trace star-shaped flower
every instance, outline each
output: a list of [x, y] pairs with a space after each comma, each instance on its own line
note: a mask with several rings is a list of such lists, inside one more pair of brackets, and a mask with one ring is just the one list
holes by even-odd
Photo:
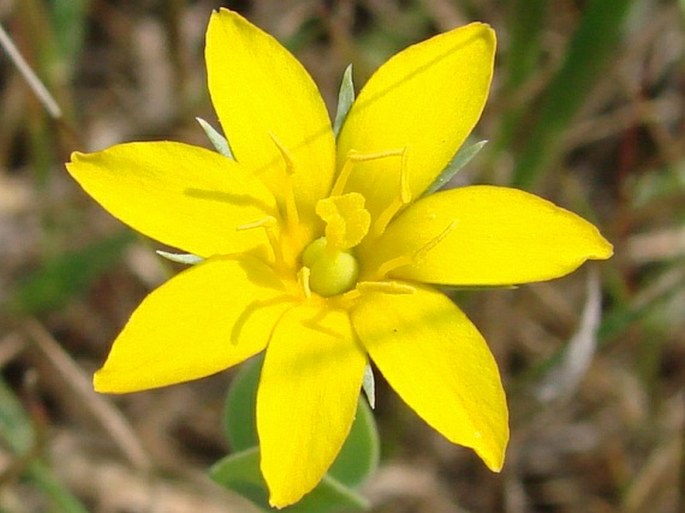
[[372, 361], [399, 395], [425, 421], [452, 442], [472, 448], [493, 471], [501, 468], [508, 439], [507, 406], [496, 364], [481, 335], [457, 306], [431, 284], [459, 286], [498, 286], [551, 279], [571, 272], [588, 259], [608, 259], [613, 249], [594, 226], [574, 214], [520, 190], [490, 186], [470, 186], [424, 195], [473, 129], [483, 109], [492, 75], [496, 36], [487, 25], [474, 22], [408, 48], [391, 58], [371, 77], [350, 109], [336, 140], [318, 88], [300, 63], [277, 41], [235, 13], [223, 9], [212, 14], [207, 34], [206, 56], [211, 97], [235, 159], [201, 148], [173, 142], [129, 143], [91, 154], [74, 153], [67, 169], [83, 188], [113, 215], [148, 236], [204, 259], [153, 291], [134, 312], [93, 381], [98, 392], [121, 393], [159, 387], [211, 375], [266, 350], [256, 403], [262, 470], [274, 506], [282, 507], [297, 501], [322, 479], [350, 430], [366, 365]]

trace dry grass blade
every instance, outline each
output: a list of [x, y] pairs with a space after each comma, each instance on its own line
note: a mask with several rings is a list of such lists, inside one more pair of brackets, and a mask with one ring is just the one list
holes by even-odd
[[597, 336], [601, 318], [601, 283], [596, 268], [592, 268], [587, 279], [587, 297], [580, 321], [579, 328], [569, 341], [564, 357], [560, 364], [551, 370], [537, 390], [537, 397], [544, 402], [548, 402], [557, 398], [570, 395], [577, 387], [590, 364], [597, 347]]
[[[41, 362], [45, 363], [49, 368], [66, 386], [66, 391], [75, 395], [78, 400], [93, 416], [110, 435], [120, 449], [134, 467], [141, 471], [148, 471], [151, 467], [149, 459], [136, 434], [121, 413], [103, 396], [97, 395], [93, 390], [91, 381], [84, 375], [83, 371], [63, 349], [41, 323], [36, 320], [30, 320], [25, 323], [24, 332], [37, 352]], [[75, 396], [61, 398], [66, 401], [73, 401]]]
[[31, 89], [53, 119], [58, 119], [62, 117], [62, 111], [56, 101], [23, 57], [14, 44], [10, 37], [0, 24], [0, 45], [4, 48], [8, 55], [28, 84]]
[[18, 334], [13, 332], [0, 339], [0, 369], [4, 367], [9, 362], [13, 360], [17, 355], [23, 351], [26, 345], [24, 339]]
[[239, 498], [231, 495], [209, 481], [207, 477], [196, 476], [191, 482], [180, 483], [157, 477], [152, 485], [146, 474], [133, 472], [120, 462], [109, 460], [93, 460], [92, 456], [83, 450], [71, 432], [61, 432], [53, 446], [53, 457], [60, 461], [59, 472], [61, 477], [72, 489], [98, 504], [97, 511], [103, 513], [131, 512], [152, 513], [184, 513], [191, 512], [214, 513], [256, 513], [258, 510]]

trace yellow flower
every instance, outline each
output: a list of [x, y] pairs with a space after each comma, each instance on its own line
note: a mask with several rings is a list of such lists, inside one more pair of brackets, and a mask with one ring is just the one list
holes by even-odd
[[489, 186], [464, 187], [421, 197], [451, 159], [481, 116], [492, 74], [496, 36], [487, 25], [475, 23], [442, 34], [397, 53], [372, 76], [352, 106], [336, 141], [323, 101], [307, 71], [276, 40], [235, 13], [223, 9], [213, 14], [207, 32], [206, 56], [210, 94], [235, 160], [204, 149], [174, 142], [129, 143], [91, 154], [74, 153], [67, 169], [83, 188], [112, 214], [147, 236], [205, 259], [163, 284], [142, 302], [116, 340], [106, 362], [93, 379], [100, 392], [121, 393], [158, 387], [207, 376], [232, 366], [267, 349], [258, 391], [257, 418], [262, 472], [269, 489], [271, 505], [282, 507], [296, 502], [322, 479], [350, 430], [366, 365], [372, 360], [393, 388], [415, 412], [450, 441], [472, 448], [493, 471], [501, 468], [508, 439], [508, 414], [497, 366], [480, 333], [448, 298], [431, 285], [506, 285], [550, 279], [571, 272], [588, 259], [608, 259], [613, 248], [589, 222], [544, 200], [518, 190]]

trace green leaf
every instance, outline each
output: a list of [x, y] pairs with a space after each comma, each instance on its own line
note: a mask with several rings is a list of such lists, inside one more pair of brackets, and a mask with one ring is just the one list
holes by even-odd
[[242, 451], [258, 445], [258, 439], [256, 429], [256, 401], [257, 387], [264, 355], [259, 355], [242, 364], [234, 377], [228, 392], [224, 409], [223, 421], [225, 435], [233, 451], [237, 452]]
[[355, 487], [360, 485], [377, 469], [380, 457], [380, 447], [377, 429], [372, 411], [365, 401], [360, 400], [358, 405], [357, 414], [351, 428], [350, 433], [335, 461], [329, 470], [328, 474], [347, 486]]
[[343, 75], [338, 97], [338, 103], [337, 110], [333, 126], [334, 133], [337, 137], [342, 126], [353, 103], [354, 103], [355, 95], [352, 73], [352, 66], [350, 63], [347, 67]]
[[208, 137], [215, 149], [222, 155], [234, 161], [235, 159], [227, 139], [222, 135], [206, 121], [200, 117], [196, 117], [196, 119]]
[[127, 231], [106, 239], [101, 240], [76, 251], [60, 255], [44, 263], [42, 267], [28, 276], [21, 282], [8, 302], [9, 309], [15, 312], [28, 313], [37, 313], [57, 309], [69, 302], [74, 296], [84, 291], [94, 279], [106, 270], [120, 257], [123, 250], [133, 239], [132, 233]]
[[[259, 449], [255, 447], [227, 457], [214, 464], [210, 470], [210, 477], [219, 484], [238, 493], [266, 511], [277, 511], [269, 506], [267, 489], [259, 468]], [[281, 510], [290, 513], [326, 513], [362, 511], [368, 507], [367, 502], [355, 492], [330, 476], [326, 476], [316, 488], [296, 504]]]
[[487, 140], [483, 140], [467, 147], [462, 146], [457, 152], [435, 181], [428, 188], [422, 195], [425, 196], [432, 194], [444, 186], [467, 164], [480, 152], [487, 142]]

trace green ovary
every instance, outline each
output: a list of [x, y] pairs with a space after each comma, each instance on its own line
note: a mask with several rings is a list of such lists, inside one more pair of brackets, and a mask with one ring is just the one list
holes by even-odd
[[327, 246], [326, 238], [322, 237], [312, 242], [305, 250], [302, 256], [302, 264], [310, 269], [309, 286], [312, 291], [324, 297], [329, 297], [343, 293], [354, 288], [356, 284], [359, 272], [359, 265], [351, 251], [332, 249]]

